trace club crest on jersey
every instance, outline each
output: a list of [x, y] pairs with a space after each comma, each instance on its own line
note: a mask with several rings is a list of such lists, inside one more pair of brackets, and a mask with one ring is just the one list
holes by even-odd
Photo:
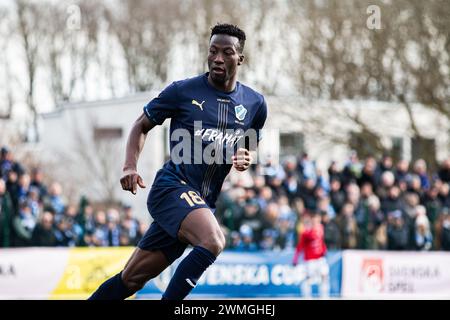
[[235, 110], [236, 118], [241, 121], [244, 119], [247, 112], [247, 109], [241, 104], [242, 105], [235, 106]]

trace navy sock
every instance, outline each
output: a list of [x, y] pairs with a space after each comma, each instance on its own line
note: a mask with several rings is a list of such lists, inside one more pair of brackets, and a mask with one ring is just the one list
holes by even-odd
[[87, 300], [123, 300], [128, 297], [132, 295], [134, 292], [127, 288], [124, 284], [121, 278], [122, 271], [104, 282]]
[[167, 288], [163, 295], [162, 300], [181, 300], [185, 298], [195, 286], [198, 280], [206, 269], [215, 261], [216, 257], [208, 250], [199, 246], [195, 246], [191, 252], [180, 263]]

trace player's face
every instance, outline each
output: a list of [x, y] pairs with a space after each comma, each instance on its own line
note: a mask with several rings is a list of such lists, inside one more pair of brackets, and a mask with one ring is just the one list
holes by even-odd
[[212, 37], [210, 43], [208, 59], [208, 65], [211, 78], [214, 82], [223, 84], [236, 76], [237, 66], [242, 64], [244, 56], [238, 52], [239, 42], [238, 38], [227, 35], [221, 35], [219, 34]]

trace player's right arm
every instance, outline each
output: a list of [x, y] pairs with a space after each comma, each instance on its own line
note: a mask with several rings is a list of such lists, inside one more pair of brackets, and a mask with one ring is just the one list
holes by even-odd
[[123, 175], [120, 181], [123, 190], [129, 191], [136, 195], [138, 185], [142, 188], [146, 188], [142, 178], [137, 172], [137, 163], [148, 133], [157, 124], [151, 121], [143, 112], [134, 123], [129, 134], [126, 147], [125, 163], [123, 167]]
[[123, 169], [123, 176], [120, 181], [123, 189], [131, 192], [136, 195], [138, 184], [141, 188], [145, 188], [142, 178], [137, 174], [137, 164], [139, 156], [143, 148], [147, 134], [151, 129], [157, 125], [161, 125], [167, 118], [172, 118], [176, 115], [178, 110], [177, 107], [179, 103], [178, 92], [176, 83], [174, 82], [163, 90], [157, 97], [153, 99], [143, 108], [143, 112], [139, 118], [134, 123], [129, 135], [126, 148], [126, 157]]

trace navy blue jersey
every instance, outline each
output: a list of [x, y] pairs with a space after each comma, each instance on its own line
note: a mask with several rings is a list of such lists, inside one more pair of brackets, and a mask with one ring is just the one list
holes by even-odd
[[[267, 116], [267, 107], [263, 96], [250, 88], [238, 82], [234, 90], [228, 93], [221, 92], [208, 83], [208, 73], [196, 77], [174, 82], [162, 91], [159, 96], [150, 101], [144, 108], [145, 115], [153, 122], [160, 125], [168, 118], [171, 118], [170, 129], [170, 145], [171, 157], [164, 165], [155, 178], [154, 186], [168, 185], [172, 182], [185, 183], [197, 190], [211, 208], [215, 208], [215, 202], [220, 191], [224, 180], [230, 170], [232, 165], [229, 159], [234, 152], [230, 152], [230, 145], [236, 150], [237, 146], [245, 139], [244, 133], [249, 129], [254, 129], [257, 133], [256, 141], [260, 139], [259, 131], [263, 126]], [[205, 161], [202, 155], [209, 152], [212, 156], [223, 155], [223, 161]], [[189, 139], [190, 153], [180, 147], [181, 139]]]

